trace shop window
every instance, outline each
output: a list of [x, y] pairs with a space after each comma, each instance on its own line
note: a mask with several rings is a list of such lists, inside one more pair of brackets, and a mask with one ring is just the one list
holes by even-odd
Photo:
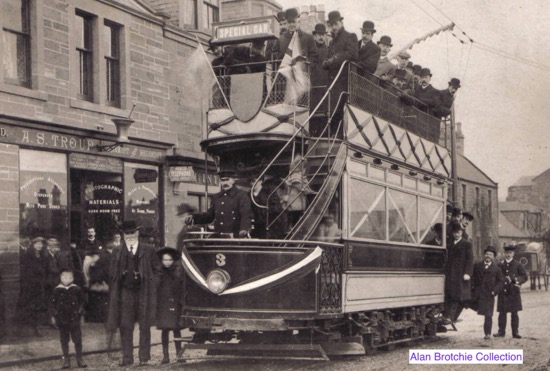
[[3, 59], [4, 81], [7, 83], [29, 87], [31, 79], [31, 55], [30, 44], [31, 40], [30, 33], [30, 0], [2, 0], [3, 36], [4, 45], [3, 52]]
[[76, 24], [77, 41], [76, 50], [78, 54], [79, 68], [78, 66], [79, 76], [79, 98], [84, 100], [93, 101], [93, 23], [94, 17], [85, 13], [78, 12], [77, 10], [75, 26]]
[[20, 153], [20, 236], [23, 247], [32, 237], [54, 235], [63, 243], [68, 244], [68, 230], [67, 161], [64, 154], [22, 149]]
[[124, 214], [125, 220], [135, 219], [141, 226], [140, 235], [141, 241], [159, 246], [162, 240], [161, 231], [159, 227], [160, 223], [159, 172], [158, 167], [149, 165], [133, 163], [124, 163], [124, 183], [125, 187], [124, 198]]

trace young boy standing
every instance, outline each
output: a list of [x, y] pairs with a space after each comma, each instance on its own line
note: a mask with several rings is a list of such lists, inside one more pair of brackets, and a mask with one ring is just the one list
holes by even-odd
[[82, 361], [82, 336], [81, 332], [80, 321], [85, 301], [84, 294], [80, 287], [73, 283], [74, 279], [72, 270], [63, 270], [60, 274], [60, 279], [61, 283], [54, 289], [50, 303], [50, 314], [54, 317], [60, 333], [60, 342], [64, 358], [63, 369], [70, 368], [69, 349], [69, 340], [71, 337], [75, 347], [77, 364], [79, 368], [84, 368], [88, 366]]
[[485, 316], [484, 326], [485, 340], [491, 339], [492, 318], [494, 309], [495, 296], [500, 293], [504, 285], [504, 277], [500, 268], [494, 262], [496, 255], [496, 249], [492, 246], [488, 246], [484, 251], [484, 260], [475, 264], [472, 283], [473, 301], [477, 303], [477, 314]]

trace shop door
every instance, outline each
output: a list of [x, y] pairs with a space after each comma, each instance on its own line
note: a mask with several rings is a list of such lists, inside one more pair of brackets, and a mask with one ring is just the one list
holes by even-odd
[[123, 189], [122, 174], [76, 169], [71, 169], [70, 173], [71, 191], [71, 241], [76, 242], [78, 244], [85, 239], [88, 228], [95, 228], [97, 239], [104, 244], [112, 239], [112, 235], [117, 231], [120, 224], [123, 210]]

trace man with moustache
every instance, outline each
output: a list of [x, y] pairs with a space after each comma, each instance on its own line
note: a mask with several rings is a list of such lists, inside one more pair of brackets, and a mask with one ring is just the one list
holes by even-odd
[[184, 221], [187, 225], [196, 224], [208, 224], [214, 222], [214, 229], [216, 233], [231, 234], [233, 237], [244, 238], [248, 236], [251, 229], [253, 216], [250, 198], [247, 192], [238, 189], [235, 185], [236, 172], [231, 170], [223, 170], [218, 173], [222, 190], [217, 194], [213, 196], [210, 207], [205, 213], [195, 213], [186, 217]]
[[455, 94], [460, 87], [460, 80], [456, 78], [452, 78], [448, 84], [448, 88], [444, 90], [440, 91], [440, 104], [437, 108], [437, 112], [438, 116], [442, 117], [446, 117], [450, 115], [455, 96]]
[[496, 255], [496, 249], [492, 246], [487, 246], [484, 251], [484, 260], [475, 264], [474, 267], [472, 282], [472, 300], [476, 305], [478, 315], [484, 315], [484, 328], [485, 340], [491, 339], [492, 319], [494, 308], [495, 296], [499, 294], [503, 288], [504, 284], [504, 277], [500, 268], [494, 262]]
[[[313, 110], [319, 104], [327, 89], [329, 81], [327, 71], [323, 69], [321, 64], [310, 65], [310, 80], [311, 84], [310, 105], [310, 109]], [[325, 60], [328, 54], [328, 48], [326, 40], [327, 35], [326, 26], [319, 22], [315, 27], [312, 33], [319, 56], [319, 60], [321, 61]], [[326, 119], [322, 116], [311, 117], [309, 129], [312, 136], [319, 136], [326, 123]], [[318, 109], [317, 113], [323, 113], [327, 111], [326, 99]]]
[[[272, 50], [273, 54], [272, 57], [277, 60], [282, 60], [295, 33], [297, 33], [301, 50], [301, 55], [312, 65], [319, 63], [319, 58], [313, 37], [310, 35], [299, 29], [299, 19], [300, 17], [296, 8], [290, 8], [285, 11], [285, 18], [287, 22], [287, 31], [283, 32], [276, 43], [273, 46]], [[293, 59], [298, 56], [293, 55]]]
[[440, 105], [440, 94], [438, 90], [434, 88], [431, 84], [431, 79], [432, 75], [429, 68], [423, 68], [420, 74], [419, 86], [414, 93], [414, 97], [417, 101], [417, 108], [425, 112], [431, 112], [435, 109]]
[[378, 61], [376, 70], [374, 74], [379, 77], [383, 80], [388, 80], [393, 73], [395, 67], [390, 61], [388, 57], [387, 57], [390, 51], [392, 46], [392, 42], [391, 37], [384, 35], [380, 39], [377, 43], [381, 50], [380, 58]]
[[[372, 41], [373, 36], [376, 31], [374, 23], [370, 21], [365, 21], [361, 30], [362, 34], [362, 38], [359, 42], [358, 58], [358, 62], [357, 64], [361, 67], [363, 76], [367, 76], [370, 74], [374, 74], [377, 68], [381, 53], [381, 48]], [[369, 72], [367, 74], [364, 72]]]

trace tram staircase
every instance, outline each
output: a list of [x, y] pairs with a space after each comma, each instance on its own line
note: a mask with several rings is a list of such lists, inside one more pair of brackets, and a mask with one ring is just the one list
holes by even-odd
[[[284, 213], [289, 211], [290, 206], [295, 202], [299, 202], [302, 197], [307, 199], [307, 205], [300, 218], [287, 235], [286, 240], [308, 240], [313, 234], [316, 227], [323, 217], [337, 189], [344, 171], [347, 155], [347, 147], [342, 139], [337, 138], [336, 134], [331, 134], [330, 130], [336, 126], [336, 133], [341, 132], [343, 127], [343, 111], [348, 99], [348, 92], [342, 92], [332, 114], [321, 112], [320, 107], [328, 101], [335, 84], [333, 83], [328, 88], [326, 93], [297, 132], [291, 137], [260, 175], [259, 180], [275, 164], [287, 149], [293, 145], [300, 144], [300, 149], [301, 160], [296, 163], [292, 163], [288, 174], [278, 185], [268, 197], [267, 205], [269, 205], [269, 198], [287, 187], [286, 183], [292, 173], [298, 170], [305, 176], [298, 193], [289, 197], [286, 204], [281, 213], [266, 222], [268, 230]], [[309, 137], [305, 132], [306, 123], [313, 117], [318, 118], [322, 115], [326, 115], [326, 123], [318, 137]], [[339, 78], [341, 73], [347, 73], [347, 63], [343, 63], [335, 80]], [[337, 125], [331, 125], [331, 121], [337, 121]]]

